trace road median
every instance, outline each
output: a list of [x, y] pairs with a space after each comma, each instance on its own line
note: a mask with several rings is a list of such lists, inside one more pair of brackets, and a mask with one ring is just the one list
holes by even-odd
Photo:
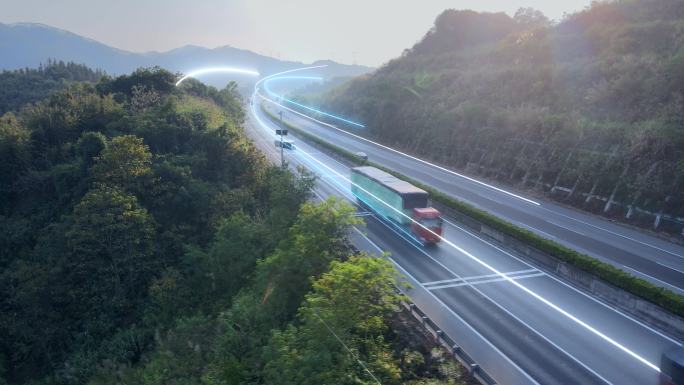
[[[285, 121], [282, 123], [303, 139], [331, 152], [355, 165], [369, 165], [380, 169], [409, 182], [427, 191], [433, 201], [460, 219], [472, 230], [476, 230], [489, 239], [507, 247], [512, 247], [524, 256], [532, 259], [578, 286], [624, 310], [659, 327], [680, 338], [684, 337], [684, 297], [673, 292], [631, 275], [609, 264], [542, 237], [528, 230], [515, 225], [402, 174], [370, 161], [366, 161], [353, 153], [320, 138]], [[277, 117], [261, 105], [262, 111], [275, 121], [279, 121]], [[497, 237], [490, 236], [497, 233]]]

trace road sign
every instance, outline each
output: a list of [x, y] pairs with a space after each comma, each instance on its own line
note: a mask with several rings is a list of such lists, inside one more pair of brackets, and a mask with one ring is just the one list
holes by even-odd
[[276, 135], [287, 136], [288, 134], [288, 130], [286, 129], [276, 129]]

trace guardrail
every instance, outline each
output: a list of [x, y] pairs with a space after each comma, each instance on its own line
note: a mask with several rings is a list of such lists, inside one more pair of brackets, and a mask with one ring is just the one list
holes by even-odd
[[[573, 272], [582, 272], [584, 276], [592, 276], [591, 280], [597, 287], [606, 282], [612, 290], [602, 290], [603, 294], [611, 292], [609, 296], [602, 297], [607, 301], [619, 305], [625, 301], [614, 301], [620, 296], [625, 294], [637, 299], [638, 306], [619, 306], [624, 310], [650, 323], [654, 320], [657, 326], [680, 338], [684, 337], [684, 297], [664, 288], [629, 274], [612, 265], [576, 251], [517, 226], [476, 208], [401, 174], [375, 163], [363, 160], [354, 154], [288, 123], [283, 123], [305, 139], [328, 150], [339, 158], [357, 164], [365, 164], [374, 166], [409, 182], [429, 192], [433, 201], [441, 203], [443, 207], [448, 207], [466, 217], [471, 221], [475, 221], [499, 234], [503, 234], [510, 239], [515, 239], [542, 254], [550, 256], [560, 262], [558, 266], [570, 268], [574, 274], [566, 274], [565, 278], [582, 275]], [[262, 110], [274, 120], [275, 116], [262, 105]], [[656, 319], [650, 316], [654, 312], [658, 313]]]
[[445, 333], [423, 312], [413, 303], [401, 302], [404, 307], [415, 319], [419, 321], [422, 325], [434, 338], [435, 342], [439, 344], [452, 354], [452, 355], [461, 365], [465, 367], [470, 375], [474, 379], [483, 385], [497, 385], [496, 381], [450, 337]]

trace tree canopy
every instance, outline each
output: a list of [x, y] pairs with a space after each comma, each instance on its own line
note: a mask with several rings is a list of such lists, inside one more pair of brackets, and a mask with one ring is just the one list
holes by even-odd
[[192, 80], [179, 89], [173, 86], [176, 76], [158, 67], [95, 83], [75, 83], [13, 113], [0, 116], [0, 304], [0, 384], [92, 385], [149, 384], [265, 384], [300, 383], [299, 370], [311, 374], [311, 379], [363, 383], [369, 379], [354, 360], [316, 321], [318, 315], [355, 350], [358, 357], [389, 383], [453, 380], [459, 373], [452, 364], [397, 333], [397, 301], [401, 298], [393, 291], [396, 273], [387, 260], [355, 255], [347, 240], [348, 228], [361, 222], [350, 205], [336, 198], [317, 204], [310, 202], [314, 178], [303, 170], [297, 175], [267, 163], [243, 132], [244, 111], [234, 83], [220, 91]]
[[[684, 101], [682, 77], [684, 52], [684, 16], [681, 5], [677, 0], [623, 0], [597, 3], [552, 25], [539, 11], [521, 9], [514, 16], [466, 11], [447, 10], [436, 19], [435, 26], [414, 46], [370, 75], [353, 80], [319, 97], [299, 95], [322, 108], [364, 123], [367, 128], [359, 133], [440, 163], [504, 182], [541, 190], [556, 198], [596, 212], [622, 218], [635, 206], [650, 213], [644, 224], [654, 226], [654, 215], [664, 213], [672, 217], [684, 217]], [[683, 223], [664, 230], [680, 233]]]

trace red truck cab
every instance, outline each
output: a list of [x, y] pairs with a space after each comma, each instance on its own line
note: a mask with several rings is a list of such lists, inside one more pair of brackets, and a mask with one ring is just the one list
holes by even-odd
[[416, 221], [411, 223], [411, 231], [422, 241], [426, 244], [434, 244], [439, 242], [442, 234], [442, 225], [443, 221], [440, 212], [434, 208], [430, 207], [423, 208], [413, 208], [413, 219]]

